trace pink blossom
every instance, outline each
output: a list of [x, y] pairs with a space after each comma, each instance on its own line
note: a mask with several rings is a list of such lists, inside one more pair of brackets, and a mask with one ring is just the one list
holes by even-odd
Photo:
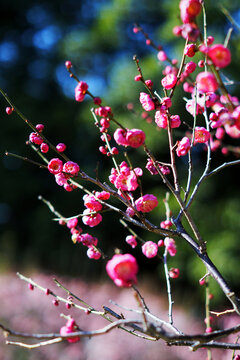
[[106, 117], [110, 115], [111, 113], [112, 115], [112, 111], [111, 107], [107, 106], [103, 107], [104, 106], [100, 107], [99, 107], [95, 109], [95, 114], [102, 117]]
[[186, 45], [184, 50], [184, 54], [189, 57], [193, 57], [195, 54], [197, 50], [197, 48], [195, 44], [190, 44]]
[[235, 138], [240, 138], [240, 130], [236, 125], [232, 125], [232, 126], [228, 124], [227, 124], [223, 127], [225, 127], [226, 132], [230, 137]]
[[67, 182], [70, 176], [67, 174], [61, 173], [61, 172], [55, 175], [55, 177], [56, 183], [60, 186], [65, 186], [63, 185], [68, 184], [68, 182]]
[[177, 75], [177, 71], [176, 68], [169, 65], [167, 65], [162, 72], [163, 76], [164, 75], [172, 74]]
[[184, 82], [183, 86], [183, 90], [186, 92], [192, 93], [194, 89], [193, 85], [190, 84], [186, 82]]
[[[72, 319], [68, 319], [67, 322], [65, 326], [61, 327], [60, 331], [60, 335], [63, 336], [67, 336], [68, 334], [76, 332], [78, 329], [78, 328], [74, 320]], [[75, 337], [71, 337], [67, 338], [67, 341], [70, 343], [74, 343], [80, 341], [80, 337], [76, 336]]]
[[110, 182], [114, 184], [116, 188], [122, 191], [135, 191], [138, 186], [137, 176], [142, 176], [142, 169], [139, 168], [135, 168], [134, 171], [130, 169], [126, 162], [122, 162], [120, 165], [120, 175], [114, 167], [111, 171], [111, 175], [109, 177]]
[[122, 173], [116, 177], [116, 179], [114, 182], [115, 187], [123, 191], [133, 191], [137, 189], [138, 185], [137, 177], [136, 176], [132, 170], [128, 175], [126, 175]]
[[205, 331], [207, 333], [212, 333], [213, 330], [212, 327], [207, 327]]
[[181, 141], [177, 143], [179, 144], [178, 145], [176, 151], [177, 156], [185, 156], [188, 152], [190, 149], [190, 141], [188, 137], [183, 137]]
[[150, 80], [146, 80], [145, 83], [147, 86], [147, 87], [151, 89], [153, 86], [153, 81], [149, 79]]
[[170, 97], [163, 97], [161, 103], [161, 105], [167, 108], [170, 108], [172, 106], [172, 102]]
[[204, 67], [204, 60], [199, 60], [198, 64], [198, 68], [199, 66], [200, 68]]
[[172, 115], [170, 118], [170, 124], [171, 128], [178, 128], [181, 124], [180, 116], [178, 115]]
[[51, 173], [55, 175], [61, 172], [62, 172], [63, 168], [63, 162], [58, 158], [54, 158], [50, 160], [48, 164], [48, 169]]
[[96, 192], [95, 195], [98, 199], [103, 200], [108, 200], [110, 197], [110, 193], [105, 191], [101, 191], [103, 192]]
[[[218, 100], [218, 96], [213, 92], [207, 92], [206, 95], [206, 107], [210, 107], [214, 106], [214, 105], [217, 101]], [[203, 100], [203, 107], [204, 105], [204, 96], [202, 96]]]
[[66, 62], [65, 60], [65, 65], [66, 69], [70, 69], [72, 66], [72, 65], [71, 61], [67, 60]]
[[69, 219], [67, 222], [67, 226], [69, 229], [74, 228], [77, 226], [78, 222], [78, 218], [72, 218], [73, 219]]
[[75, 97], [76, 101], [81, 102], [83, 101], [86, 93], [88, 89], [88, 86], [86, 82], [82, 81], [80, 81], [76, 87], [75, 90]]
[[64, 152], [66, 149], [66, 145], [63, 143], [59, 143], [58, 145], [57, 143], [56, 149], [60, 152]]
[[160, 227], [164, 229], [169, 229], [172, 225], [173, 227], [173, 223], [169, 220], [164, 220], [166, 221], [162, 221], [160, 224]]
[[135, 173], [137, 177], [139, 177], [143, 175], [143, 170], [139, 167], [135, 168], [134, 169], [134, 173]]
[[11, 115], [12, 111], [13, 113], [13, 108], [9, 107], [6, 107], [5, 112], [6, 110], [7, 115]]
[[182, 26], [178, 26], [178, 25], [174, 27], [173, 30], [173, 34], [176, 36], [181, 36], [182, 30]]
[[101, 258], [101, 254], [97, 249], [93, 247], [89, 247], [87, 251], [87, 256], [91, 259], [97, 260]]
[[213, 36], [211, 36], [211, 35], [207, 37], [207, 44], [208, 46], [212, 44], [214, 41], [215, 40]]
[[221, 142], [218, 140], [214, 140], [214, 141], [210, 139], [210, 146], [212, 151], [216, 151], [221, 145]]
[[181, 0], [179, 5], [180, 9], [181, 19], [183, 22], [184, 23], [189, 23], [194, 22], [195, 18], [201, 11], [201, 4], [200, 0]]
[[160, 239], [157, 244], [159, 248], [160, 247], [164, 246], [164, 240]]
[[102, 207], [101, 203], [97, 200], [95, 198], [93, 195], [84, 195], [83, 200], [84, 198], [84, 205], [89, 209], [93, 211], [99, 211], [103, 208]]
[[200, 34], [200, 31], [198, 27], [195, 23], [186, 23], [181, 26], [181, 36], [185, 39], [189, 39], [191, 41], [195, 42], [198, 38]]
[[130, 129], [132, 130], [127, 130], [126, 139], [128, 145], [134, 148], [138, 148], [139, 147], [144, 143], [145, 139], [145, 135], [144, 131], [137, 129]]
[[100, 152], [105, 155], [106, 153], [107, 155], [107, 148], [103, 146], [100, 146], [99, 149]]
[[110, 120], [107, 118], [102, 118], [100, 121], [100, 123], [102, 127], [101, 129], [105, 130], [106, 129], [110, 127]]
[[208, 54], [209, 48], [209, 47], [204, 44], [200, 44], [198, 47], [198, 50], [204, 54]]
[[118, 174], [117, 170], [114, 168], [112, 168], [111, 171], [111, 175], [109, 176], [109, 180], [113, 185], [116, 180], [118, 175]]
[[164, 244], [166, 248], [170, 255], [171, 256], [175, 256], [177, 251], [176, 249], [176, 245], [174, 239], [167, 237], [166, 237], [164, 241]]
[[146, 194], [139, 198], [135, 201], [136, 209], [139, 211], [143, 212], [143, 213], [152, 211], [158, 204], [158, 200], [157, 200], [156, 196], [155, 196], [151, 194]]
[[168, 166], [164, 165], [163, 166], [159, 165], [159, 168], [163, 175], [169, 175], [170, 173], [170, 168]]
[[30, 133], [29, 137], [29, 141], [37, 145], [41, 145], [43, 142], [43, 140], [39, 134], [35, 132], [31, 132], [33, 133]]
[[225, 132], [226, 131], [222, 128], [220, 127], [218, 128], [217, 129], [215, 135], [216, 138], [220, 140], [224, 138]]
[[132, 235], [128, 235], [125, 240], [132, 248], [135, 248], [137, 245], [136, 237]]
[[65, 183], [63, 186], [65, 190], [69, 192], [73, 191], [73, 188], [71, 184]]
[[155, 117], [155, 122], [157, 125], [159, 127], [164, 129], [167, 128], [168, 119], [167, 114], [158, 110], [157, 112], [156, 110]]
[[49, 145], [48, 144], [43, 142], [40, 146], [40, 149], [42, 153], [47, 153], [49, 150]]
[[102, 215], [98, 213], [91, 213], [88, 208], [83, 212], [84, 216], [82, 218], [82, 222], [90, 227], [94, 227], [98, 225], [102, 220]]
[[215, 66], [219, 68], [223, 68], [229, 65], [231, 61], [231, 54], [230, 50], [223, 45], [221, 44], [216, 44], [211, 47], [210, 48], [208, 52], [208, 56], [212, 61]]
[[167, 60], [167, 56], [165, 52], [163, 51], [159, 51], [157, 55], [158, 60], [164, 62], [162, 61], [166, 61]]
[[156, 256], [158, 251], [158, 245], [155, 243], [151, 241], [149, 241], [145, 242], [142, 246], [142, 251], [144, 255], [148, 258], [152, 258]]
[[90, 246], [97, 246], [98, 242], [98, 239], [87, 233], [86, 233], [79, 235], [79, 239], [78, 242], [80, 242], [84, 245], [89, 247]]
[[80, 241], [81, 235], [78, 233], [73, 233], [71, 237], [71, 239], [74, 244], [82, 242]]
[[172, 278], [178, 278], [180, 273], [179, 269], [177, 268], [171, 268], [169, 271], [169, 277]]
[[195, 62], [191, 61], [189, 62], [185, 65], [185, 70], [188, 75], [194, 72], [196, 68], [196, 66], [197, 66]]
[[70, 161], [66, 162], [63, 166], [63, 171], [66, 173], [68, 173], [72, 175], [77, 175], [80, 169], [78, 164], [74, 162]]
[[152, 174], [150, 175], [157, 175], [158, 173], [158, 172], [155, 166], [154, 165], [152, 160], [150, 159], [148, 159], [148, 161], [146, 165], [146, 169]]
[[196, 127], [195, 130], [194, 143], [203, 143], [207, 142], [210, 138], [210, 132], [203, 127]]
[[103, 102], [102, 101], [100, 97], [94, 97], [94, 99], [93, 100], [95, 105], [99, 105]]
[[142, 80], [142, 76], [139, 74], [135, 76], [134, 79], [136, 82], [141, 81]]
[[135, 257], [134, 257], [130, 254], [117, 254], [112, 257], [112, 259], [108, 261], [106, 266], [106, 270], [109, 276], [114, 282], [117, 286], [124, 287], [129, 287], [137, 282], [136, 275], [138, 271], [138, 266]]
[[171, 73], [172, 74], [167, 74], [161, 81], [162, 86], [167, 90], [171, 89], [176, 85], [177, 81], [177, 76], [175, 74]]
[[196, 82], [198, 87], [198, 90], [204, 93], [209, 92], [215, 92], [218, 88], [218, 83], [214, 75], [210, 72], [202, 72], [198, 74], [196, 78]]
[[139, 99], [142, 106], [145, 111], [150, 111], [155, 109], [155, 105], [149, 94], [147, 94], [143, 92], [140, 93], [140, 97]]
[[129, 217], [133, 217], [135, 214], [135, 212], [132, 208], [128, 207], [125, 212], [127, 216], [128, 215]]
[[195, 101], [193, 100], [188, 100], [186, 103], [186, 109], [193, 117], [195, 113], [195, 110], [197, 115], [199, 114], [202, 114], [204, 110], [204, 108], [198, 104], [197, 103], [195, 107]]
[[36, 129], [38, 132], [42, 132], [44, 129], [44, 125], [42, 124], [38, 124], [36, 125]]
[[113, 136], [117, 144], [120, 145], [124, 146], [128, 146], [128, 142], [126, 138], [127, 132], [127, 131], [121, 128], [119, 128], [115, 131]]

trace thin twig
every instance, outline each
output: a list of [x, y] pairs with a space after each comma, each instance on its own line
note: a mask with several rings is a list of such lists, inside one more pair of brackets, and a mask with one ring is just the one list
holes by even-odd
[[168, 300], [169, 308], [168, 312], [169, 322], [172, 326], [173, 324], [173, 320], [172, 309], [174, 302], [172, 299], [171, 288], [170, 280], [167, 263], [167, 249], [165, 249], [163, 257], [164, 266], [165, 276], [167, 287]]

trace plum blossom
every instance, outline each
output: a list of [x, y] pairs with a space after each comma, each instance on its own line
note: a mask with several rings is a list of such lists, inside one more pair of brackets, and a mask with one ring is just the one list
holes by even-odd
[[63, 162], [58, 158], [54, 158], [50, 160], [48, 164], [48, 169], [51, 173], [55, 175], [62, 172], [63, 168]]
[[151, 194], [146, 194], [139, 198], [135, 201], [136, 209], [144, 213], [152, 211], [158, 204], [158, 200], [157, 200], [156, 196], [155, 196]]
[[130, 129], [132, 130], [119, 128], [114, 132], [114, 136], [113, 134], [115, 140], [118, 145], [126, 146], [130, 146], [134, 148], [137, 148], [141, 146], [144, 142], [146, 137], [144, 131], [143, 131], [139, 129]]
[[197, 127], [195, 128], [194, 143], [203, 143], [207, 142], [210, 138], [210, 132], [203, 127]]
[[63, 166], [63, 171], [70, 174], [74, 176], [75, 175], [77, 175], [80, 169], [78, 164], [74, 162], [70, 161], [66, 162]]
[[223, 68], [229, 65], [231, 61], [231, 53], [229, 49], [223, 45], [221, 44], [216, 44], [211, 47], [210, 48], [208, 52], [208, 56], [212, 61], [215, 66], [219, 68]]
[[145, 242], [142, 246], [142, 251], [144, 255], [148, 258], [152, 258], [156, 256], [158, 251], [158, 245], [155, 243], [151, 241], [149, 241]]
[[180, 273], [179, 269], [177, 268], [171, 268], [169, 271], [169, 277], [172, 278], [178, 278]]
[[130, 146], [134, 148], [137, 148], [141, 146], [144, 142], [146, 137], [144, 131], [137, 129], [130, 129], [132, 130], [128, 130], [126, 136], [126, 140], [128, 144], [128, 146]]
[[218, 83], [213, 73], [209, 72], [201, 72], [197, 75], [196, 80], [198, 90], [204, 93], [209, 92], [215, 92], [218, 88]]
[[172, 74], [167, 74], [161, 81], [162, 86], [167, 90], [171, 89], [176, 85], [177, 81], [177, 76], [175, 74], [171, 73]]
[[114, 282], [117, 286], [122, 287], [129, 287], [137, 282], [137, 278], [136, 277], [138, 270], [138, 265], [136, 260], [135, 257], [130, 254], [117, 254], [112, 257], [112, 259], [108, 261], [106, 266], [106, 270], [109, 276]]
[[83, 196], [84, 204], [85, 206], [92, 211], [96, 211], [96, 212], [101, 210], [102, 208], [102, 206], [100, 202], [96, 199], [95, 198], [93, 195], [85, 195]]
[[[78, 330], [78, 326], [76, 325], [75, 320], [71, 318], [72, 319], [68, 319], [66, 325], [62, 327], [61, 327], [60, 331], [60, 335], [62, 336], [66, 336], [70, 333], [73, 333], [77, 331]], [[75, 337], [71, 337], [67, 338], [67, 341], [70, 343], [74, 343], [79, 341], [80, 339], [80, 337], [76, 336]]]
[[142, 172], [140, 168], [136, 168], [133, 170], [130, 169], [126, 162], [122, 162], [120, 165], [120, 174], [114, 167], [111, 171], [111, 175], [109, 177], [110, 182], [113, 183], [116, 188], [122, 191], [132, 191], [136, 190], [138, 186], [138, 182], [137, 178], [142, 175]]
[[134, 248], [138, 245], [137, 244], [136, 236], [130, 235], [128, 235], [125, 240], [132, 248]]
[[88, 84], [86, 82], [82, 81], [80, 81], [76, 87], [75, 90], [75, 97], [76, 101], [81, 102], [84, 100], [86, 93], [88, 89]]
[[145, 111], [150, 111], [155, 109], [155, 105], [149, 94], [147, 94], [143, 92], [140, 93], [140, 97], [139, 99], [142, 106]]
[[164, 241], [164, 244], [167, 250], [170, 255], [171, 256], [175, 256], [177, 251], [176, 249], [176, 245], [174, 239], [172, 238], [166, 237]]
[[94, 227], [98, 225], [102, 220], [102, 215], [98, 213], [90, 213], [92, 212], [88, 209], [85, 209], [83, 213], [85, 215], [82, 218], [82, 222], [90, 227]]
[[90, 246], [87, 251], [87, 256], [91, 259], [97, 260], [101, 258], [101, 254], [97, 249], [92, 246]]
[[191, 144], [189, 138], [187, 137], [183, 137], [181, 141], [179, 142], [178, 143], [178, 147], [177, 145], [176, 152], [177, 156], [185, 156], [188, 152], [190, 149]]

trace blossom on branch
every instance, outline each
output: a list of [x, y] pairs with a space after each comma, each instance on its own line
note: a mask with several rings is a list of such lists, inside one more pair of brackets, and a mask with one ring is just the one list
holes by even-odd
[[117, 254], [112, 257], [112, 259], [108, 261], [106, 266], [106, 270], [109, 276], [114, 282], [117, 286], [122, 287], [130, 287], [133, 283], [134, 285], [137, 281], [136, 275], [138, 271], [138, 265], [136, 260], [135, 257], [130, 254]]

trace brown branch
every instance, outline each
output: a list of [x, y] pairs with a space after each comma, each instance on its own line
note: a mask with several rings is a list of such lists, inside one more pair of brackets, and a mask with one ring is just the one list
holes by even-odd
[[239, 316], [240, 314], [240, 299], [236, 296], [235, 292], [231, 289], [221, 274], [213, 263], [210, 259], [206, 252], [202, 252], [200, 247], [199, 246], [185, 230], [180, 222], [176, 221], [175, 220], [175, 224], [179, 232], [179, 236], [187, 241], [194, 251], [204, 264], [206, 267], [209, 273], [217, 282], [226, 296], [232, 304], [234, 309]]

